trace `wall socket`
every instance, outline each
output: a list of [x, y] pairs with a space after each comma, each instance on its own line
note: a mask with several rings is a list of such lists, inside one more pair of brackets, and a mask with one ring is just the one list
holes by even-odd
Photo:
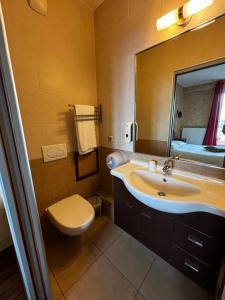
[[109, 135], [108, 138], [108, 143], [112, 144], [113, 142], [114, 137], [111, 135]]

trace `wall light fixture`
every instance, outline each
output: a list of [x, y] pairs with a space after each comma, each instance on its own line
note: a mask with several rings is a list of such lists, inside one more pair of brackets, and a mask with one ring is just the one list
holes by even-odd
[[176, 24], [180, 26], [185, 26], [189, 23], [191, 16], [202, 10], [207, 7], [213, 4], [214, 0], [190, 0], [190, 1], [186, 3], [182, 6], [170, 12], [158, 19], [156, 23], [157, 28], [158, 32], [174, 24]]

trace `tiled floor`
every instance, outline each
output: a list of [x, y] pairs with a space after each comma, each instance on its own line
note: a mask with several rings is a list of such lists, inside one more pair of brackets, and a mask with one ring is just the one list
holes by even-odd
[[0, 252], [0, 299], [6, 299], [11, 300], [15, 299], [20, 300], [24, 300], [27, 298], [26, 297], [22, 280], [20, 272], [18, 265], [15, 251], [13, 247], [14, 246], [12, 246]]
[[83, 300], [128, 300], [132, 299], [139, 300], [204, 300], [208, 300], [212, 298], [201, 288], [157, 256], [152, 252], [111, 222], [108, 218], [103, 216], [97, 219], [87, 233], [80, 237], [67, 237], [55, 232], [54, 237], [46, 244], [46, 248], [54, 299]]

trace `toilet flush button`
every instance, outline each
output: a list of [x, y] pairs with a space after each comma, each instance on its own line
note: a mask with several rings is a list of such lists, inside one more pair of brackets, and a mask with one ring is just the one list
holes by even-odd
[[54, 145], [42, 146], [42, 153], [44, 162], [47, 162], [55, 160], [62, 159], [67, 157], [67, 149], [66, 144], [58, 144]]

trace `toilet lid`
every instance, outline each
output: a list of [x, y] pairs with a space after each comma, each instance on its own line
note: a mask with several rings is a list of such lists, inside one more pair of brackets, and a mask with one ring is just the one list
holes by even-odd
[[62, 226], [73, 229], [81, 227], [90, 222], [91, 218], [92, 220], [94, 216], [94, 210], [91, 204], [86, 200], [82, 197], [80, 195], [76, 194], [76, 195], [71, 196], [62, 200], [51, 206], [46, 209], [48, 213], [54, 220], [56, 222]]

